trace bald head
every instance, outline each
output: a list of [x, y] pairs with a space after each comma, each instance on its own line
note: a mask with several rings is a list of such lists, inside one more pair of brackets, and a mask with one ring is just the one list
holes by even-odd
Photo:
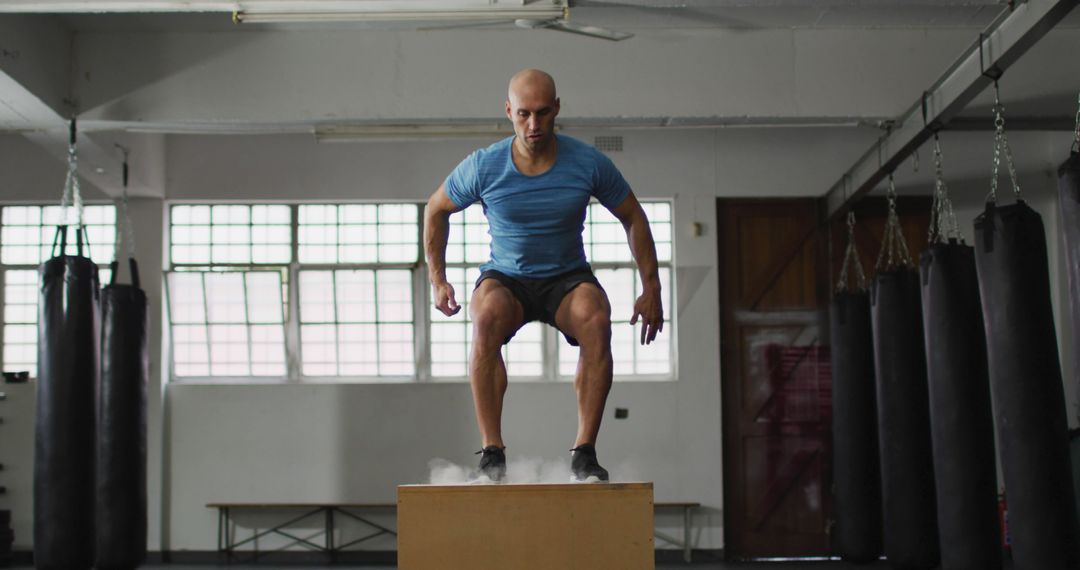
[[525, 69], [512, 76], [509, 86], [505, 112], [514, 125], [516, 140], [515, 144], [520, 152], [530, 154], [547, 153], [555, 149], [555, 119], [559, 112], [560, 103], [556, 93], [554, 80], [548, 73], [535, 69]]
[[522, 69], [511, 78], [508, 91], [508, 99], [512, 102], [515, 98], [530, 95], [534, 97], [552, 100], [557, 98], [554, 79], [546, 72], [536, 69]]

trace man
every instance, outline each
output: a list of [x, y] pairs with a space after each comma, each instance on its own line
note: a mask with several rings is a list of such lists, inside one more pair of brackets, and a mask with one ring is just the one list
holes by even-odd
[[480, 201], [483, 205], [491, 233], [491, 257], [477, 281], [472, 295], [473, 345], [469, 369], [477, 419], [482, 440], [480, 471], [494, 481], [502, 480], [507, 470], [500, 422], [508, 378], [500, 350], [526, 322], [538, 320], [556, 327], [580, 352], [575, 381], [579, 420], [571, 467], [576, 480], [608, 480], [608, 473], [597, 461], [595, 445], [612, 379], [610, 304], [586, 261], [582, 240], [583, 223], [590, 198], [595, 197], [622, 222], [641, 276], [644, 293], [635, 301], [631, 324], [642, 321], [641, 344], [651, 343], [664, 324], [655, 247], [646, 215], [625, 180], [608, 158], [589, 145], [554, 132], [560, 105], [552, 76], [536, 69], [525, 69], [511, 79], [504, 109], [514, 128], [515, 135], [473, 153], [460, 163], [430, 198], [425, 213], [424, 242], [436, 308], [450, 317], [460, 310], [453, 287], [445, 279], [445, 257], [450, 215]]

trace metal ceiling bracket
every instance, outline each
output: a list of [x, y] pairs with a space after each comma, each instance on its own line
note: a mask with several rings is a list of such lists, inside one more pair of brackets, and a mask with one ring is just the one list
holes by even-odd
[[822, 221], [831, 221], [843, 215], [864, 195], [872, 190], [892, 171], [938, 130], [949, 127], [950, 120], [958, 115], [967, 105], [1080, 3], [1080, 0], [1031, 0], [1006, 7], [988, 28], [912, 106], [895, 121], [895, 126], [860, 157], [825, 194], [821, 214]]

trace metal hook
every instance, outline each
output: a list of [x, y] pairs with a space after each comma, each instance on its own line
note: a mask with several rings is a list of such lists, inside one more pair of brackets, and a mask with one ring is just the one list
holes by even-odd
[[[124, 189], [128, 188], [129, 172], [128, 159], [129, 153], [129, 149], [123, 146], [118, 143], [114, 143], [114, 145], [121, 153], [123, 157], [122, 172], [122, 180]], [[124, 198], [126, 201], [126, 193]]]

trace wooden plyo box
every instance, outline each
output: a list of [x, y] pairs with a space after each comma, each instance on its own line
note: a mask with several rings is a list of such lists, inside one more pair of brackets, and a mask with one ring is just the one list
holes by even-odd
[[398, 487], [398, 567], [402, 570], [595, 570], [599, 569], [654, 570], [653, 515], [653, 484], [635, 483], [452, 485], [404, 485]]

